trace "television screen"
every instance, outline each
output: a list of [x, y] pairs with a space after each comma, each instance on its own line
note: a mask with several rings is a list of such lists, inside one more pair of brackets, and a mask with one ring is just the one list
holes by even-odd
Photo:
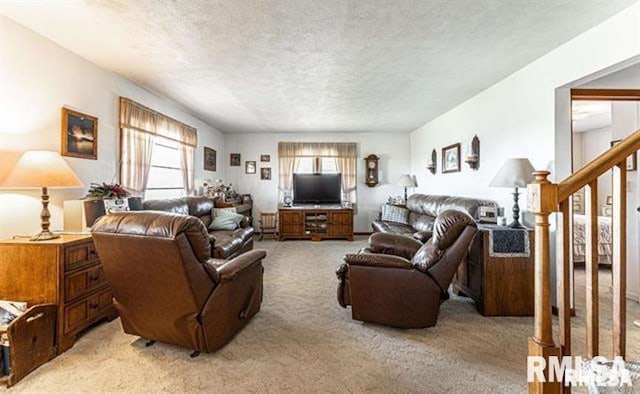
[[294, 204], [337, 204], [341, 203], [341, 174], [293, 174], [293, 200]]

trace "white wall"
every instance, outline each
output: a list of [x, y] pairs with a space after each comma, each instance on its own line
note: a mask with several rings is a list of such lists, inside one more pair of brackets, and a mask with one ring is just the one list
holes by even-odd
[[[370, 222], [376, 217], [380, 205], [387, 201], [388, 196], [398, 196], [403, 194], [404, 189], [396, 185], [400, 176], [409, 172], [410, 165], [409, 152], [409, 134], [373, 133], [329, 134], [301, 133], [233, 134], [225, 134], [225, 148], [226, 154], [223, 160], [226, 167], [226, 175], [225, 182], [232, 182], [238, 192], [252, 194], [254, 201], [254, 220], [256, 220], [260, 210], [273, 211], [277, 209], [278, 199], [278, 142], [354, 142], [358, 144], [357, 180], [358, 213], [354, 219], [354, 231], [359, 232], [371, 232]], [[380, 184], [372, 189], [364, 184], [364, 158], [372, 153], [380, 156]], [[229, 153], [241, 153], [242, 167], [229, 167]], [[260, 167], [272, 167], [272, 181], [260, 180]], [[245, 161], [257, 161], [257, 174], [245, 174]], [[260, 154], [271, 154], [271, 163], [260, 163]]]
[[[111, 182], [117, 169], [118, 135], [118, 98], [122, 96], [130, 98], [192, 126], [198, 128], [198, 146], [195, 165], [195, 178], [203, 178], [203, 146], [213, 147], [222, 157], [224, 148], [223, 134], [192, 116], [177, 103], [146, 90], [111, 72], [102, 69], [47, 39], [0, 15], [0, 118], [0, 179], [4, 176], [23, 151], [37, 149], [60, 151], [61, 107], [65, 106], [98, 117], [98, 160], [65, 158], [86, 185], [84, 189], [60, 190], [51, 190], [52, 229], [62, 229], [62, 200], [82, 197], [86, 192], [90, 182]], [[0, 240], [18, 234], [32, 234], [39, 231], [40, 191], [18, 191], [0, 190]], [[225, 168], [218, 158], [218, 173], [209, 173], [207, 177], [215, 178], [221, 176]]]
[[[640, 300], [640, 241], [640, 213], [636, 210], [640, 205], [640, 170], [627, 172], [627, 208], [628, 212], [627, 221], [627, 250], [628, 272], [628, 280], [627, 284], [629, 291], [634, 299]], [[636, 130], [640, 129], [640, 103], [636, 102], [612, 102], [612, 140], [618, 140], [624, 138]]]
[[[488, 184], [505, 160], [510, 157], [528, 157], [537, 169], [551, 168], [557, 178], [562, 179], [570, 173], [571, 158], [570, 107], [568, 89], [574, 81], [630, 59], [640, 54], [640, 4], [638, 3], [545, 55], [498, 83], [411, 133], [411, 171], [417, 174], [421, 192], [451, 194], [495, 199], [509, 210], [511, 203], [509, 191], [489, 188]], [[481, 142], [481, 162], [479, 171], [472, 171], [465, 165], [461, 173], [432, 175], [424, 169], [431, 151], [456, 142], [467, 144], [476, 133]]]
[[[581, 160], [574, 160], [574, 171], [581, 168], [609, 149], [612, 138], [611, 126], [602, 128], [590, 130], [578, 133], [574, 133], [574, 145], [573, 145], [574, 159], [578, 154]], [[610, 172], [598, 178], [598, 207], [602, 207], [606, 202], [606, 197], [612, 194], [612, 186]], [[581, 136], [577, 140], [575, 136]]]

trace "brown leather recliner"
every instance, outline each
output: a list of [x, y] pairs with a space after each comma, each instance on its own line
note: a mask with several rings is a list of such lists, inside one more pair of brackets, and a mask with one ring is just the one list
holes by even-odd
[[209, 238], [204, 224], [195, 217], [161, 212], [140, 211], [113, 214], [102, 217], [92, 227], [93, 240], [102, 263], [106, 278], [113, 291], [114, 305], [120, 315], [124, 331], [129, 334], [193, 349], [197, 352], [213, 352], [223, 347], [244, 327], [259, 310], [262, 301], [263, 275], [262, 259], [266, 256], [266, 252], [261, 250], [250, 251], [230, 260], [211, 259]]
[[435, 220], [432, 237], [424, 244], [412, 238], [397, 234], [375, 233], [369, 239], [370, 246], [355, 254], [346, 255], [343, 263], [336, 272], [339, 282], [337, 295], [339, 304], [345, 308], [351, 304], [353, 319], [403, 328], [422, 328], [435, 326], [441, 303], [449, 297], [448, 288], [459, 265], [465, 257], [477, 231], [476, 223], [467, 213], [457, 210], [448, 210], [440, 213]]

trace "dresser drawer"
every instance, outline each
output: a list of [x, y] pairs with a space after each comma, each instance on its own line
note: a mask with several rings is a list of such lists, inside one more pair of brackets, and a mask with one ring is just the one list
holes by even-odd
[[106, 282], [104, 272], [102, 267], [99, 263], [94, 263], [95, 265], [81, 271], [69, 274], [65, 276], [65, 301], [72, 301], [85, 294], [87, 294], [98, 288], [103, 286]]
[[64, 256], [65, 260], [64, 263], [65, 271], [71, 271], [91, 265], [99, 261], [99, 258], [92, 241], [91, 241], [65, 248]]
[[112, 295], [110, 287], [102, 290], [79, 301], [65, 307], [64, 312], [64, 333], [66, 334], [77, 329], [81, 329], [92, 322], [92, 320], [106, 309], [110, 307], [112, 303]]

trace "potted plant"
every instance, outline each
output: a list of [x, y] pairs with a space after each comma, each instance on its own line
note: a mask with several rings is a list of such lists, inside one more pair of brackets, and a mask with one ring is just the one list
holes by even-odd
[[130, 197], [131, 193], [125, 188], [119, 184], [95, 183], [91, 183], [88, 193], [84, 198], [86, 200], [84, 203], [87, 226], [92, 226], [96, 219], [106, 214], [117, 212], [132, 210], [137, 210], [141, 209], [141, 198]]

